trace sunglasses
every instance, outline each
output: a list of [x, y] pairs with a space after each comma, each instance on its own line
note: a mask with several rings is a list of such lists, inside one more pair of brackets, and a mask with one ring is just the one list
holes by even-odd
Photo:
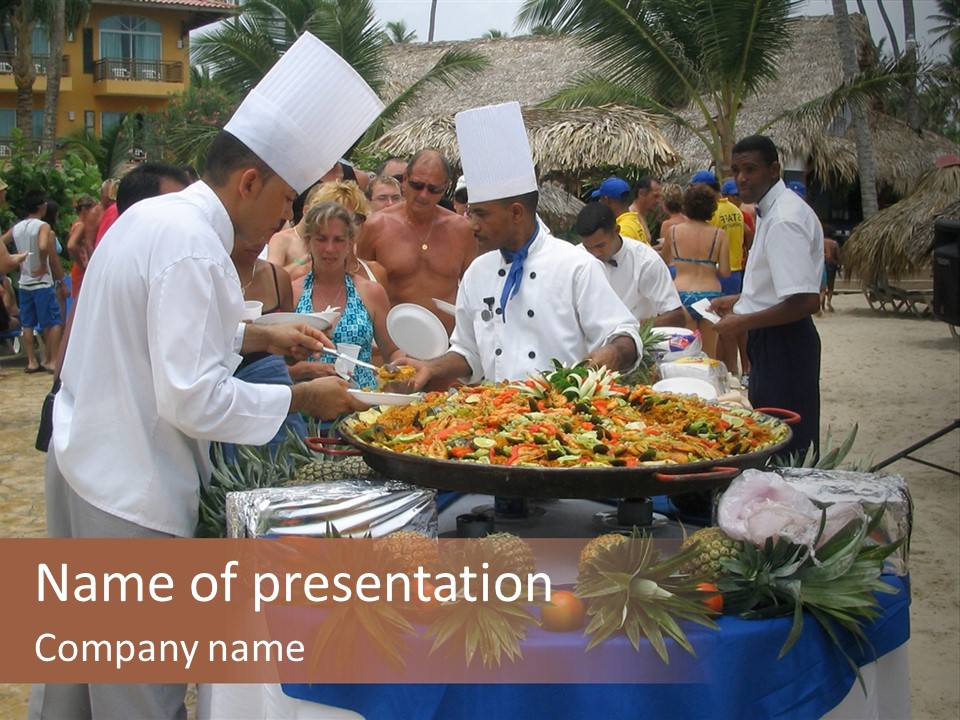
[[410, 188], [417, 192], [421, 192], [425, 187], [429, 193], [439, 195], [445, 193], [448, 185], [446, 184], [438, 186], [408, 179], [407, 183]]

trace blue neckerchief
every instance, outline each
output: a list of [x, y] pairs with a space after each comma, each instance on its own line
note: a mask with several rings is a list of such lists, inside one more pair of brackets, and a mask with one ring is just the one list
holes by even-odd
[[500, 251], [504, 260], [511, 263], [500, 297], [500, 306], [503, 320], [505, 321], [505, 310], [508, 300], [518, 293], [522, 279], [523, 269], [523, 264], [528, 254], [530, 248], [539, 231], [539, 227], [536, 223], [533, 234], [520, 249], [515, 252], [502, 248]]

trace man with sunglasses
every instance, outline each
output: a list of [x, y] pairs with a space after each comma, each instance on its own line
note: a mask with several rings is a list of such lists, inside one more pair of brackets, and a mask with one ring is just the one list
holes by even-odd
[[402, 185], [404, 201], [374, 213], [365, 224], [358, 246], [358, 255], [361, 259], [378, 261], [386, 270], [388, 276], [386, 287], [392, 305], [411, 303], [423, 306], [436, 314], [450, 334], [455, 321], [449, 314], [438, 312], [433, 298], [454, 302], [460, 278], [477, 254], [477, 244], [468, 220], [437, 205], [448, 189], [452, 178], [451, 168], [445, 158], [436, 150], [426, 149], [415, 154], [408, 164]]

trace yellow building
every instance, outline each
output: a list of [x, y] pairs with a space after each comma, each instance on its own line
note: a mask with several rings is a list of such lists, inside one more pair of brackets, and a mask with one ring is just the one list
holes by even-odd
[[[89, 16], [84, 24], [65, 38], [57, 124], [57, 137], [74, 135], [85, 128], [98, 136], [119, 122], [126, 113], [139, 109], [155, 111], [164, 106], [170, 94], [183, 91], [189, 84], [189, 31], [236, 13], [234, 3], [214, 0], [93, 0]], [[17, 90], [13, 75], [13, 52], [0, 52], [0, 156], [8, 154], [11, 131], [16, 125], [16, 106]], [[46, 31], [38, 26], [33, 35], [33, 47], [37, 78], [33, 88], [33, 138], [39, 138], [50, 57]]]

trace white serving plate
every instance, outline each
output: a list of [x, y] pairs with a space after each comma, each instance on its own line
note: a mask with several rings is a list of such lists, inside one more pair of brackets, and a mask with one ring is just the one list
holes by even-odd
[[401, 406], [410, 404], [422, 396], [419, 394], [408, 394], [377, 392], [353, 389], [346, 390], [358, 399], [371, 405], [386, 405]]
[[410, 303], [403, 303], [395, 306], [389, 311], [386, 320], [388, 332], [400, 350], [411, 357], [423, 360], [429, 360], [443, 355], [449, 347], [449, 340], [445, 328], [437, 316], [422, 306]]

